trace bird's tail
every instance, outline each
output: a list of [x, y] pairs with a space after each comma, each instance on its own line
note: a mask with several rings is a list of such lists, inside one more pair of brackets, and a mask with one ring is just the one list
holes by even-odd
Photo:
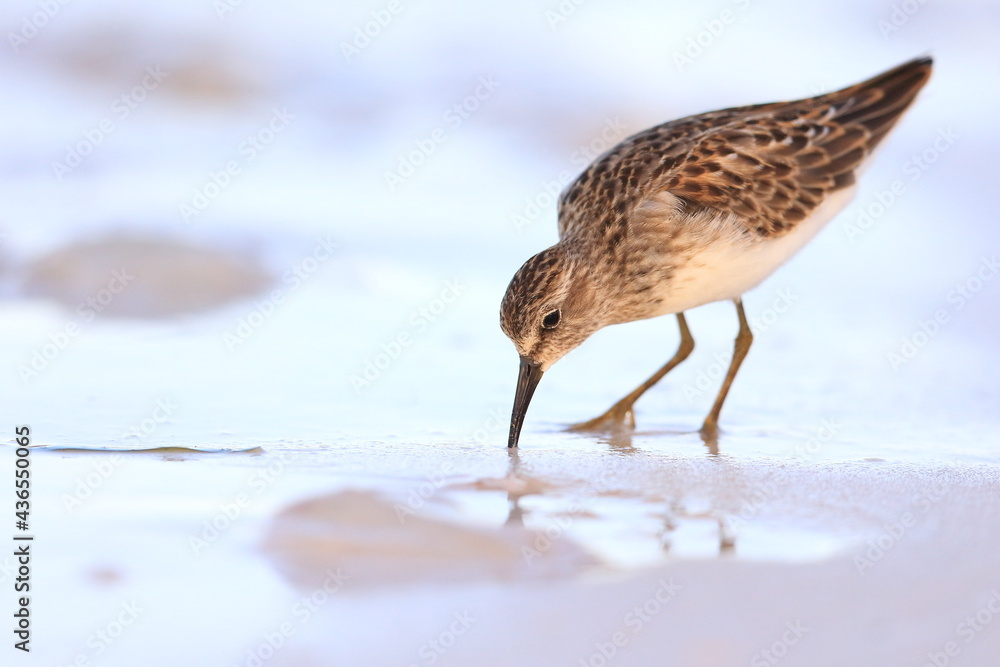
[[867, 147], [869, 151], [876, 146], [895, 124], [913, 101], [918, 93], [930, 78], [933, 62], [931, 57], [922, 57], [903, 64], [868, 80], [822, 97], [836, 109], [834, 117], [836, 121], [846, 126], [857, 124], [866, 128], [870, 134]]

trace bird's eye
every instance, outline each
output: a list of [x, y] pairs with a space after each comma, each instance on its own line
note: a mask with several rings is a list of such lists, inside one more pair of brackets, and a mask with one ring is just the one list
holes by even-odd
[[555, 328], [559, 324], [561, 317], [561, 313], [559, 309], [555, 309], [545, 315], [542, 321], [542, 328], [549, 329]]

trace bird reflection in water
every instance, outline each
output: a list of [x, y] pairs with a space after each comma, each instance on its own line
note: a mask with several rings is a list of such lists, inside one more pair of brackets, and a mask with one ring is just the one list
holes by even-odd
[[[687, 509], [681, 500], [674, 498], [665, 501], [662, 529], [656, 537], [664, 554], [669, 554], [673, 549], [677, 530], [683, 521], [712, 521], [718, 525], [718, 556], [727, 556], [735, 553], [736, 535], [726, 513], [713, 509], [694, 511]], [[526, 483], [525, 473], [523, 472], [519, 449], [508, 449], [509, 464], [507, 478], [511, 483], [507, 484], [508, 515], [503, 525], [524, 528], [526, 515], [530, 515], [532, 511], [523, 509], [521, 501], [525, 496], [542, 495], [538, 485]], [[623, 433], [618, 436], [610, 436], [605, 440], [615, 451], [630, 453], [638, 451], [631, 445], [631, 435]], [[717, 441], [705, 442], [711, 456], [718, 455]]]

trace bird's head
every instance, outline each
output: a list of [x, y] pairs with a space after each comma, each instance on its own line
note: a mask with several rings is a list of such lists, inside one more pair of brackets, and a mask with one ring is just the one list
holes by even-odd
[[520, 367], [510, 429], [508, 447], [516, 447], [524, 417], [534, 391], [543, 373], [605, 324], [602, 309], [585, 262], [570, 255], [563, 246], [556, 245], [532, 257], [517, 271], [508, 287], [501, 306], [501, 328], [514, 344], [520, 356]]

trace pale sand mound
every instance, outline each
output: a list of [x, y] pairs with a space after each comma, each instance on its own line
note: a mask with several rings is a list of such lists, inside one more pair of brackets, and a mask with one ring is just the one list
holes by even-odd
[[507, 526], [499, 530], [488, 530], [418, 516], [372, 492], [347, 491], [304, 501], [289, 508], [274, 518], [264, 542], [264, 550], [290, 580], [303, 589], [321, 588], [333, 573], [350, 580], [351, 589], [392, 584], [563, 577], [575, 575], [598, 562], [568, 539], [553, 540], [540, 533], [517, 526]]
[[75, 310], [85, 306], [103, 315], [125, 317], [163, 317], [205, 311], [260, 292], [271, 282], [271, 276], [254, 260], [234, 254], [173, 240], [115, 236], [100, 240], [76, 243], [35, 260], [26, 267], [22, 293], [28, 296], [53, 299]]

